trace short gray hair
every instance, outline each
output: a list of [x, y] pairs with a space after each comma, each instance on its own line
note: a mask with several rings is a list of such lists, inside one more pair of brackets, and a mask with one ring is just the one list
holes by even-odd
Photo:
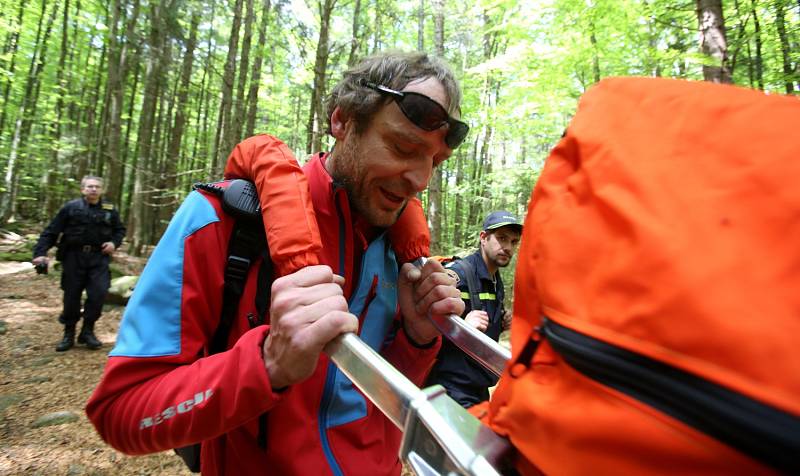
[[436, 78], [443, 86], [449, 103], [443, 105], [450, 115], [460, 110], [461, 91], [451, 69], [443, 59], [420, 52], [387, 52], [367, 57], [344, 73], [344, 77], [333, 89], [326, 103], [326, 109], [329, 134], [331, 116], [338, 106], [347, 118], [352, 117], [355, 121], [355, 131], [359, 134], [364, 131], [371, 116], [377, 112], [379, 108], [391, 99], [363, 86], [363, 81], [367, 81], [400, 91], [416, 79]]
[[105, 184], [103, 178], [96, 176], [91, 175], [87, 175], [82, 178], [80, 183], [81, 189], [85, 187], [86, 181], [91, 180], [95, 180], [100, 182], [101, 186]]

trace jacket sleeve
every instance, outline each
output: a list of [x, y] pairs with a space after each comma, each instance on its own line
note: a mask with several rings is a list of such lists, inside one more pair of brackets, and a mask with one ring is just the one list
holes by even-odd
[[179, 209], [150, 258], [124, 314], [115, 348], [111, 352], [102, 379], [87, 404], [86, 412], [102, 438], [113, 447], [127, 454], [143, 454], [184, 446], [215, 437], [239, 426], [272, 408], [280, 397], [273, 392], [263, 362], [261, 348], [268, 331], [268, 326], [256, 327], [243, 335], [230, 350], [207, 357], [201, 357], [219, 322], [227, 237], [230, 232], [230, 224], [220, 223], [216, 209], [199, 192], [193, 192]]
[[225, 178], [243, 178], [253, 181], [258, 192], [271, 259], [279, 276], [287, 275], [306, 266], [319, 264], [318, 256], [322, 247], [320, 235], [306, 177], [293, 154], [285, 144], [275, 137], [264, 134], [249, 138], [238, 144], [230, 154], [225, 170]]
[[68, 217], [68, 206], [64, 205], [40, 235], [39, 239], [33, 249], [33, 257], [44, 256], [46, 255], [49, 249], [55, 245], [59, 236], [63, 231], [66, 225]]

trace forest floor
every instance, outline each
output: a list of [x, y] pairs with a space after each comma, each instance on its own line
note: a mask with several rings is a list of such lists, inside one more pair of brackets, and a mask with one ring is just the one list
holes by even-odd
[[[124, 307], [107, 305], [97, 325], [96, 334], [103, 343], [102, 350], [90, 351], [80, 344], [66, 352], [55, 352], [55, 346], [63, 335], [63, 326], [57, 322], [61, 309], [60, 271], [52, 267], [48, 275], [37, 275], [29, 263], [0, 260], [0, 387], [0, 475], [191, 475], [177, 455], [170, 451], [148, 456], [130, 457], [116, 451], [102, 441], [85, 415], [84, 406], [102, 374], [108, 353], [113, 346]], [[114, 255], [115, 265], [132, 274], [138, 274], [144, 262], [120, 252]], [[37, 427], [35, 423], [39, 418], [61, 412], [63, 423]], [[0, 251], [12, 251], [20, 246], [18, 241], [4, 234], [0, 240]]]

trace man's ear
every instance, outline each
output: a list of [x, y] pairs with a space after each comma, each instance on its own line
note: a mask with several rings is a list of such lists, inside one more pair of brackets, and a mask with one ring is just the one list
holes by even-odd
[[346, 118], [342, 110], [337, 106], [334, 110], [331, 116], [330, 124], [331, 130], [331, 134], [335, 139], [339, 140], [343, 140], [346, 135], [348, 123], [350, 122], [350, 118]]

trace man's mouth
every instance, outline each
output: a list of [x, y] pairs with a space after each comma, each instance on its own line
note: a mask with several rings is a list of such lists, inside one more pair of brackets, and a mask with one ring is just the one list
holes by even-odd
[[384, 197], [390, 202], [398, 205], [402, 205], [405, 201], [406, 197], [402, 195], [398, 195], [387, 190], [381, 187], [381, 191]]

